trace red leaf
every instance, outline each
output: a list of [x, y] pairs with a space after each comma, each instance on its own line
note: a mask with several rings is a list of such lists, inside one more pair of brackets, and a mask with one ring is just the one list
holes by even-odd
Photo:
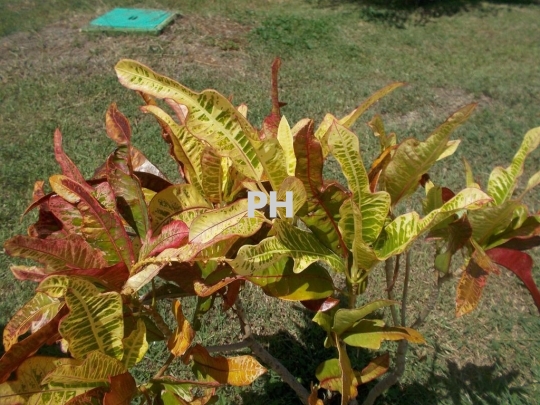
[[61, 337], [58, 332], [58, 325], [61, 319], [67, 314], [68, 310], [65, 305], [52, 320], [37, 331], [21, 341], [15, 344], [4, 354], [0, 360], [0, 384], [6, 381], [14, 370], [18, 368], [21, 363], [27, 358], [31, 356], [41, 347], [48, 342], [57, 340]]
[[91, 187], [87, 184], [83, 176], [77, 167], [65, 153], [62, 147], [62, 135], [59, 129], [56, 129], [54, 136], [54, 146], [55, 158], [61, 168], [62, 172], [65, 176], [70, 178], [76, 182], [80, 184], [88, 190], [86, 191], [92, 191]]
[[13, 265], [10, 269], [16, 279], [21, 280], [27, 280], [31, 281], [40, 282], [48, 275], [45, 269], [35, 266], [19, 266]]
[[196, 264], [184, 263], [170, 263], [172, 264], [162, 268], [159, 272], [158, 276], [165, 280], [173, 282], [179, 286], [188, 294], [193, 296], [197, 295], [194, 289], [194, 281], [202, 278], [201, 270]]
[[109, 377], [110, 385], [110, 391], [104, 394], [103, 405], [130, 405], [130, 401], [137, 394], [137, 388], [135, 380], [129, 372], [118, 375]]
[[129, 122], [126, 118], [117, 108], [116, 103], [112, 103], [109, 107], [106, 114], [106, 128], [107, 136], [119, 145], [129, 145], [131, 136], [131, 131], [130, 127]]
[[340, 300], [332, 297], [329, 297], [317, 300], [312, 300], [300, 301], [303, 306], [312, 311], [317, 312], [324, 312], [329, 310], [339, 304]]
[[63, 239], [42, 239], [27, 237], [19, 235], [6, 241], [4, 246], [7, 253], [12, 256], [28, 258], [34, 260], [47, 266], [47, 272], [51, 273], [55, 271], [63, 271], [67, 269], [83, 269], [100, 268], [107, 265], [101, 253], [94, 249], [81, 237], [77, 235], [71, 235], [67, 238]]
[[535, 247], [540, 246], [540, 236], [534, 236], [527, 238], [515, 238], [511, 239], [498, 247], [504, 248], [521, 251], [531, 249]]
[[141, 259], [151, 256], [154, 256], [160, 253], [167, 248], [177, 248], [183, 246], [188, 242], [189, 230], [186, 224], [179, 220], [173, 220], [162, 228], [158, 236], [152, 236], [149, 232], [149, 237], [144, 243], [141, 249], [140, 254]]
[[452, 190], [448, 189], [450, 188], [442, 187], [442, 199], [443, 203], [445, 203], [452, 199], [455, 195], [455, 194]]
[[498, 247], [486, 251], [486, 254], [495, 262], [503, 266], [514, 273], [525, 285], [531, 294], [535, 303], [540, 313], [540, 292], [537, 287], [532, 276], [533, 259], [528, 254], [515, 250]]
[[111, 290], [120, 292], [128, 279], [130, 274], [124, 262], [120, 262], [116, 264], [108, 267], [88, 269], [75, 269], [56, 272], [51, 275], [85, 276], [95, 278], [102, 282], [104, 282]]
[[80, 230], [82, 225], [82, 216], [77, 208], [72, 204], [60, 197], [61, 196], [53, 195], [49, 200], [48, 205], [50, 210], [54, 215], [62, 224], [63, 229], [69, 233], [80, 234]]
[[266, 117], [263, 122], [260, 137], [262, 139], [267, 139], [276, 138], [281, 117], [280, 107], [286, 104], [279, 102], [278, 79], [279, 69], [281, 65], [281, 59], [277, 56], [272, 63], [272, 89], [271, 93], [272, 103], [272, 109], [271, 114]]

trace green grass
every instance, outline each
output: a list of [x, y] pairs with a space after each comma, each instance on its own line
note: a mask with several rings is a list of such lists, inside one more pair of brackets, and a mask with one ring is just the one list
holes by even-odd
[[[138, 5], [133, 1], [70, 2], [0, 1], [0, 168], [0, 242], [25, 231], [32, 218], [19, 219], [30, 198], [33, 181], [46, 179], [58, 171], [53, 157], [52, 134], [57, 126], [63, 131], [66, 151], [88, 176], [114, 147], [104, 134], [104, 112], [113, 100], [132, 122], [135, 144], [173, 179], [178, 175], [153, 121], [138, 111], [139, 98], [118, 84], [112, 68], [120, 57], [135, 58], [197, 90], [211, 87], [249, 105], [249, 119], [258, 126], [269, 109], [269, 67], [276, 54], [283, 58], [280, 80], [281, 99], [289, 104], [282, 110], [291, 124], [306, 116], [320, 121], [326, 112], [344, 115], [375, 90], [394, 80], [407, 81], [409, 85], [384, 99], [356, 125], [366, 163], [375, 156], [378, 145], [365, 124], [376, 111], [383, 115], [388, 131], [396, 131], [400, 140], [412, 135], [422, 139], [458, 107], [473, 101], [480, 102], [475, 115], [454, 135], [463, 141], [456, 155], [437, 165], [431, 174], [434, 180], [457, 190], [464, 185], [461, 157], [469, 159], [481, 184], [485, 185], [490, 171], [495, 165], [507, 165], [528, 129], [540, 125], [540, 76], [537, 69], [540, 58], [540, 7], [512, 2], [474, 2], [439, 16], [408, 9], [405, 20], [395, 25], [390, 17], [400, 9], [385, 8], [374, 2], [259, 1], [248, 8], [247, 2], [206, 1], [196, 2], [153, 1], [144, 5], [179, 9], [185, 15], [159, 37], [86, 35], [77, 30], [112, 5]], [[537, 311], [526, 291], [514, 277], [505, 273], [490, 280], [479, 308], [464, 318], [454, 319], [455, 281], [444, 286], [439, 305], [422, 330], [429, 344], [412, 348], [403, 383], [391, 389], [379, 403], [393, 404], [535, 404], [540, 396], [540, 324]], [[253, 288], [246, 289], [244, 298], [257, 334], [268, 337], [262, 340], [308, 387], [318, 362], [334, 355], [322, 347], [323, 335], [300, 307], [263, 297]], [[255, 382], [253, 390], [224, 389], [223, 403], [295, 404], [294, 396], [272, 372]], [[2, 326], [31, 295], [33, 284], [15, 282], [8, 269], [15, 260], [0, 252], [0, 322]], [[428, 297], [432, 276], [428, 268], [434, 252], [419, 243], [414, 258], [415, 269], [410, 300], [413, 314]], [[213, 309], [198, 336], [201, 342], [220, 345], [238, 337], [238, 331], [228, 315]], [[134, 374], [142, 381], [166, 359], [157, 344]], [[383, 295], [379, 271], [371, 280], [369, 299]], [[540, 168], [539, 151], [528, 158], [525, 176]], [[368, 354], [351, 350], [354, 366], [362, 369]], [[539, 193], [529, 195], [529, 202], [539, 210]], [[327, 168], [327, 177], [339, 177], [331, 163]], [[538, 263], [534, 269], [539, 283]], [[194, 305], [185, 304], [189, 314]]]

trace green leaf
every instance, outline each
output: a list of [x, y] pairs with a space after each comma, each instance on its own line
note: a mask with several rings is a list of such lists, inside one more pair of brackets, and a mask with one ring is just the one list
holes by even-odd
[[205, 212], [194, 219], [190, 226], [189, 237], [190, 243], [205, 244], [211, 241], [216, 242], [236, 235], [246, 237], [255, 234], [260, 228], [265, 219], [264, 215], [256, 210], [253, 218], [248, 217], [248, 199], [241, 199], [225, 207]]
[[200, 193], [195, 186], [188, 184], [178, 184], [167, 188], [157, 193], [151, 201], [149, 205], [149, 210], [152, 221], [152, 228], [154, 232], [158, 230], [173, 216], [189, 209], [200, 208], [212, 208], [212, 206]]
[[368, 315], [382, 308], [393, 305], [398, 304], [398, 302], [389, 300], [378, 300], [369, 303], [359, 308], [353, 309], [340, 309], [335, 313], [332, 330], [338, 337], [348, 330], [361, 320], [365, 318]]
[[512, 197], [513, 192], [516, 186], [516, 182], [523, 172], [523, 168], [525, 160], [529, 154], [537, 148], [540, 144], [540, 126], [528, 131], [525, 136], [519, 150], [515, 155], [510, 165], [506, 169], [500, 166], [495, 168], [490, 175], [487, 187], [487, 192], [494, 200], [494, 205], [500, 205]]
[[270, 267], [256, 271], [251, 275], [244, 277], [249, 281], [261, 287], [267, 295], [285, 300], [293, 301], [314, 300], [328, 297], [334, 292], [333, 281], [326, 269], [317, 263], [311, 263], [305, 270], [298, 274], [293, 272], [293, 261], [289, 258], [283, 258]]
[[55, 175], [50, 178], [51, 186], [56, 193], [68, 201], [76, 205], [83, 217], [83, 225], [81, 230], [85, 238], [93, 247], [101, 250], [104, 254], [108, 264], [115, 264], [120, 261], [124, 262], [129, 269], [134, 259], [134, 255], [130, 240], [126, 232], [119, 216], [115, 213], [107, 210], [100, 205], [98, 201], [79, 184], [64, 176], [60, 175]]
[[320, 260], [326, 262], [335, 272], [343, 272], [345, 269], [344, 264], [341, 258], [321, 244], [311, 232], [304, 231], [290, 225], [284, 221], [276, 220], [274, 227], [276, 235], [263, 240], [257, 245], [245, 245], [240, 248], [236, 258], [229, 263], [237, 274], [247, 276], [252, 275], [257, 271], [265, 270], [279, 261], [284, 257], [291, 257], [294, 261], [293, 272], [299, 273], [306, 269], [310, 264]]
[[201, 174], [201, 178], [204, 194], [211, 203], [220, 204], [223, 202], [223, 194], [224, 186], [227, 182], [228, 168], [227, 163], [227, 159], [220, 156], [210, 147], [206, 147], [203, 152], [201, 159], [202, 167], [205, 167]]
[[[122, 300], [121, 295], [115, 292], [99, 293], [98, 289], [90, 282], [80, 278], [52, 276], [59, 284], [63, 284], [65, 289], [65, 301], [70, 311], [68, 315], [62, 319], [58, 330], [62, 336], [69, 344], [69, 349], [73, 357], [82, 359], [95, 350], [120, 360], [123, 356], [123, 323]], [[40, 290], [44, 290], [45, 280], [40, 286]]]
[[413, 193], [418, 186], [422, 175], [427, 172], [445, 151], [452, 132], [469, 117], [477, 104], [469, 104], [459, 110], [451, 116], [429, 136], [425, 142], [421, 142], [415, 139], [411, 138], [404, 141], [398, 146], [392, 159], [381, 175], [381, 179], [384, 184], [386, 191], [391, 195], [392, 205], [397, 204], [401, 199]]
[[43, 293], [37, 292], [35, 296], [16, 312], [4, 328], [3, 333], [3, 343], [5, 351], [9, 350], [18, 340], [18, 338], [29, 330], [35, 331], [54, 318], [63, 304], [62, 302]]
[[413, 329], [404, 327], [387, 327], [382, 320], [363, 319], [354, 326], [342, 334], [343, 341], [348, 345], [356, 347], [362, 347], [367, 349], [376, 350], [380, 348], [382, 341], [388, 340], [393, 341], [404, 339], [412, 343], [418, 343], [423, 344], [425, 341], [421, 334]]
[[155, 73], [149, 68], [135, 61], [123, 59], [115, 67], [120, 83], [133, 90], [141, 91], [156, 98], [164, 99], [168, 98], [186, 106], [190, 111], [185, 124], [191, 134], [213, 146], [221, 156], [231, 158], [236, 168], [244, 175], [255, 180], [260, 180], [263, 169], [255, 148], [251, 142], [259, 142], [257, 133], [244, 117], [225, 97], [213, 90], [205, 90], [199, 94], [168, 78]]
[[70, 387], [83, 388], [89, 388], [101, 386], [107, 386], [109, 382], [109, 377], [118, 375], [123, 373], [127, 370], [121, 362], [98, 351], [92, 351], [84, 360], [60, 359], [54, 362], [57, 367], [43, 379], [42, 384], [48, 384], [52, 387], [61, 387], [66, 388]]
[[136, 329], [131, 332], [128, 337], [124, 338], [122, 342], [124, 351], [122, 362], [127, 370], [132, 367], [143, 359], [148, 349], [148, 343], [146, 337], [146, 329], [145, 322], [141, 319], [137, 319]]

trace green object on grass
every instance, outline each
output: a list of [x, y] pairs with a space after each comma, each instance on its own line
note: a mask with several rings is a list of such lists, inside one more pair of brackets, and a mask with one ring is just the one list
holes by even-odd
[[91, 21], [89, 25], [83, 29], [86, 31], [112, 32], [137, 33], [148, 33], [157, 35], [163, 30], [165, 26], [172, 22], [177, 13], [163, 10], [147, 9], [116, 8]]

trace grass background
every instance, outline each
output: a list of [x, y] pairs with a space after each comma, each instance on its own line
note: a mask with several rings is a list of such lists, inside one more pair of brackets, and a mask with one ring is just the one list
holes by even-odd
[[[30, 199], [33, 182], [58, 172], [53, 156], [52, 135], [56, 126], [62, 128], [66, 151], [88, 176], [114, 148], [104, 133], [104, 112], [113, 100], [131, 121], [136, 145], [174, 180], [178, 176], [153, 121], [138, 111], [139, 99], [117, 82], [112, 66], [121, 58], [134, 58], [198, 91], [211, 87], [249, 106], [249, 120], [258, 126], [270, 108], [269, 87], [270, 65], [275, 55], [283, 59], [280, 81], [281, 99], [289, 104], [281, 110], [292, 124], [305, 116], [320, 121], [327, 111], [342, 116], [375, 90], [395, 80], [410, 84], [384, 99], [356, 125], [366, 165], [375, 155], [378, 146], [365, 123], [377, 112], [382, 115], [388, 130], [396, 132], [400, 140], [413, 135], [422, 139], [457, 108], [472, 101], [480, 103], [474, 115], [453, 137], [463, 140], [457, 153], [436, 166], [430, 175], [438, 183], [457, 189], [465, 185], [461, 157], [472, 162], [478, 182], [485, 185], [492, 167], [508, 164], [527, 130], [540, 125], [540, 6], [538, 1], [304, 1], [298, 0], [250, 1], [134, 1], [0, 0], [0, 242], [25, 231], [32, 218], [19, 218]], [[491, 277], [478, 310], [462, 318], [454, 319], [455, 282], [445, 284], [436, 310], [421, 330], [429, 344], [411, 348], [403, 381], [381, 397], [380, 404], [540, 404], [540, 320], [531, 298], [516, 278], [505, 271], [498, 277]], [[299, 307], [271, 299], [247, 287], [244, 300], [255, 329], [271, 352], [308, 386], [319, 362], [334, 355], [322, 346], [323, 333], [312, 325], [309, 315]], [[90, 20], [114, 6], [161, 7], [180, 11], [183, 15], [159, 37], [89, 34], [80, 31]], [[255, 382], [252, 389], [223, 388], [222, 404], [294, 404], [297, 399], [271, 372]], [[5, 325], [14, 312], [32, 295], [34, 284], [14, 281], [8, 267], [15, 261], [0, 251], [0, 325]], [[429, 266], [434, 253], [428, 245], [418, 243], [415, 250], [410, 319], [427, 298], [434, 278]], [[239, 333], [229, 316], [217, 307], [209, 315], [197, 337], [207, 344], [230, 343]], [[134, 374], [141, 382], [165, 361], [161, 345], [156, 343]], [[382, 296], [381, 271], [375, 271], [366, 300]], [[525, 176], [540, 169], [540, 155], [538, 151], [527, 160]], [[355, 368], [362, 368], [369, 353], [351, 351]], [[527, 198], [536, 211], [540, 206], [538, 191]], [[325, 170], [329, 178], [340, 177], [331, 162]], [[540, 284], [539, 265], [535, 264], [535, 278]], [[173, 372], [185, 373], [179, 366]]]

